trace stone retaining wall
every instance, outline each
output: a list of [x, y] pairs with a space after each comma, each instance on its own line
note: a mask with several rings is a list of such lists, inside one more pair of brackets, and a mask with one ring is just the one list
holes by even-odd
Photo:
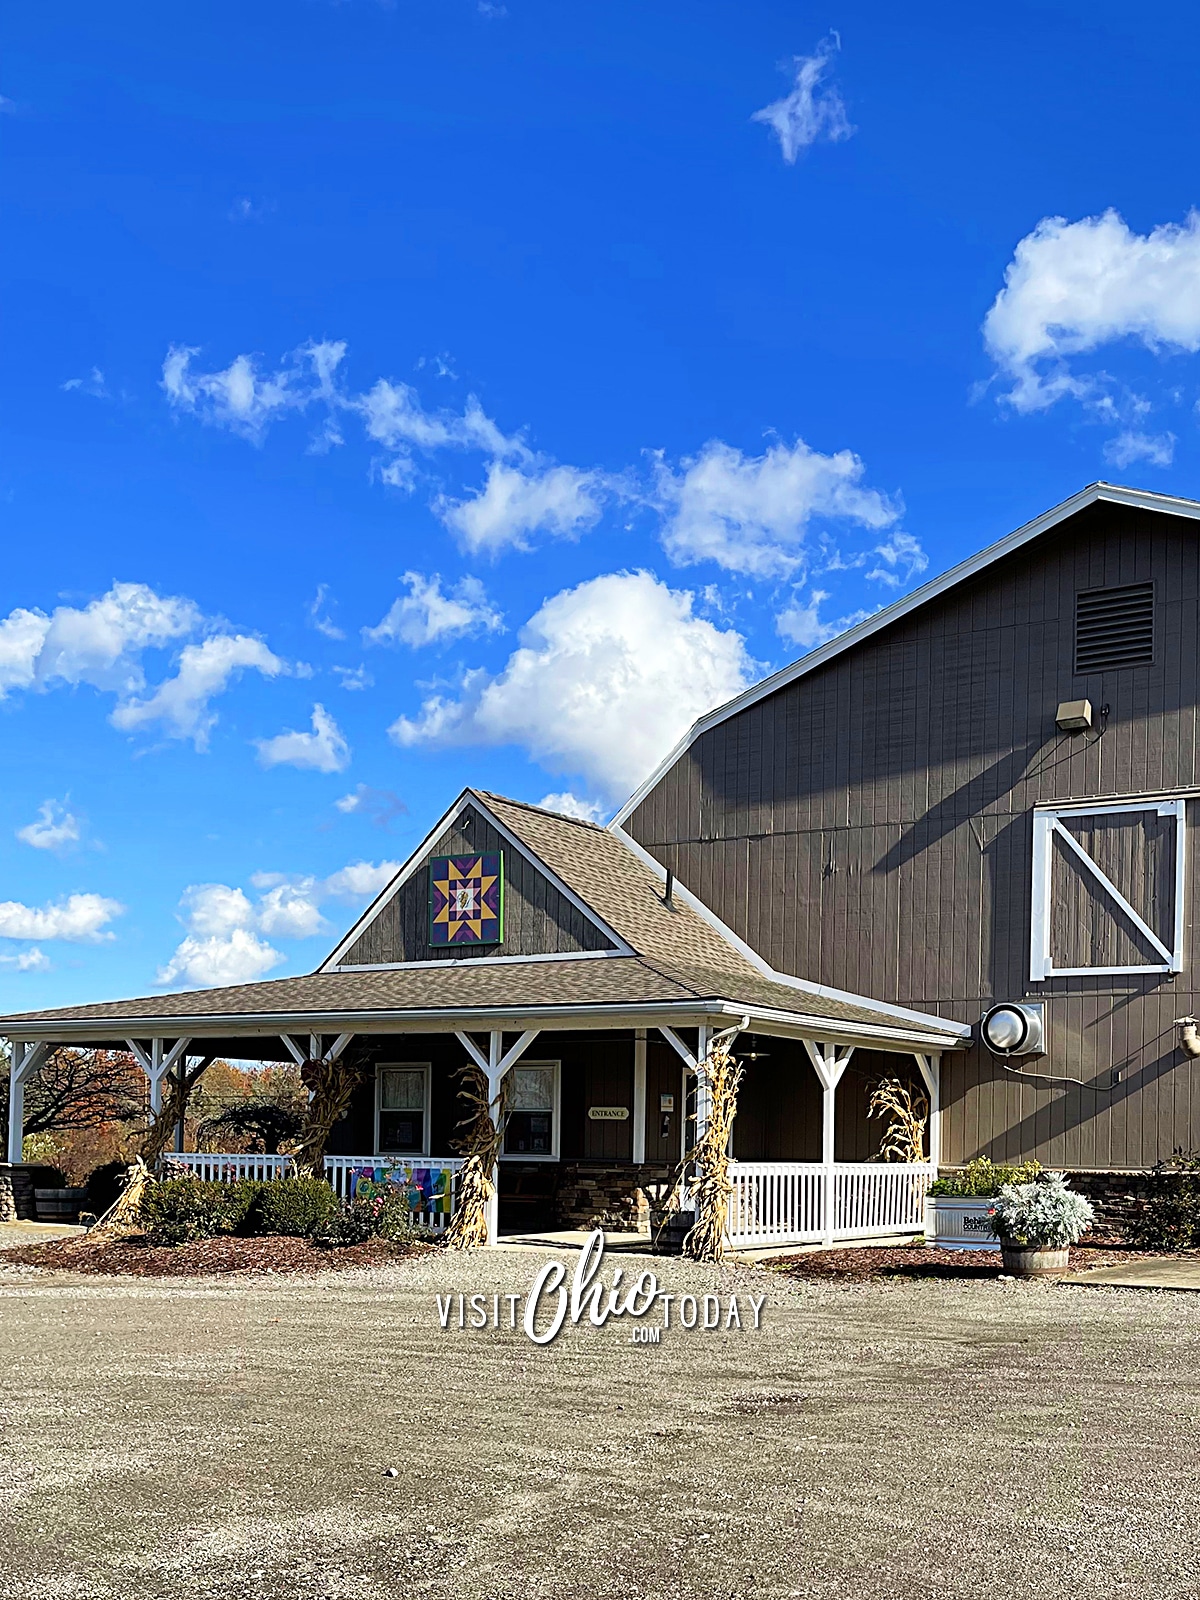
[[603, 1227], [619, 1231], [649, 1233], [651, 1203], [665, 1192], [669, 1179], [669, 1167], [657, 1164], [618, 1167], [611, 1163], [565, 1162], [560, 1166], [556, 1205], [557, 1220], [561, 1226], [574, 1228]]
[[16, 1220], [34, 1220], [36, 1215], [32, 1173], [27, 1167], [0, 1162], [0, 1222], [8, 1222]]
[[1122, 1241], [1128, 1238], [1131, 1225], [1146, 1209], [1150, 1200], [1175, 1194], [1186, 1177], [1195, 1185], [1200, 1175], [1187, 1175], [1174, 1172], [1139, 1172], [1125, 1173], [1067, 1172], [1071, 1186], [1090, 1199], [1096, 1212], [1097, 1221], [1085, 1240]]

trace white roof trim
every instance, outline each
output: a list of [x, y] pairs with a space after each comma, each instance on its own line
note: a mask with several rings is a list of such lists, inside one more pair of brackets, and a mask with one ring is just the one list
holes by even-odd
[[326, 961], [315, 970], [320, 974], [348, 970], [375, 970], [374, 965], [343, 968], [339, 965], [341, 958], [353, 945], [362, 932], [418, 870], [424, 865], [426, 855], [443, 832], [470, 806], [481, 812], [510, 845], [559, 891], [588, 921], [616, 945], [613, 954], [632, 955], [636, 953], [622, 937], [611, 927], [496, 815], [476, 791], [467, 788], [434, 826], [417, 847], [397, 874], [366, 909]]
[[717, 1016], [750, 1017], [770, 1025], [787, 1026], [816, 1041], [845, 1036], [859, 1042], [896, 1043], [961, 1049], [964, 1041], [940, 1019], [929, 1019], [940, 1027], [940, 1034], [912, 1032], [882, 1024], [824, 1017], [757, 1006], [717, 996], [707, 999], [552, 1004], [547, 1006], [442, 1008], [203, 1015], [197, 1018], [163, 1017], [150, 1013], [112, 1018], [60, 1019], [13, 1021], [5, 1037], [18, 1042], [40, 1039], [71, 1041], [110, 1040], [130, 1028], [139, 1037], [187, 1035], [194, 1039], [209, 1037], [279, 1037], [283, 1032], [360, 1033], [451, 1032], [461, 1028], [503, 1024], [509, 1032], [530, 1024], [548, 1031], [551, 1021], [597, 1018], [600, 1026], [653, 1026], [658, 1018], [675, 1019], [681, 1026]]
[[1001, 559], [1092, 504], [1101, 501], [1200, 520], [1200, 501], [1113, 485], [1101, 481], [1088, 486], [1075, 495], [906, 596], [698, 719], [674, 748], [617, 813], [608, 826], [614, 830], [622, 824], [692, 744], [707, 731], [814, 670]]
[[[969, 1039], [973, 1033], [971, 1027], [948, 1019], [796, 977], [776, 970], [756, 951], [723, 922], [707, 905], [676, 878], [672, 891], [683, 899], [716, 931], [763, 975], [773, 981], [802, 992], [860, 1006], [905, 1021], [938, 1028], [958, 1038]], [[665, 882], [666, 868], [636, 841], [614, 822], [609, 827], [646, 866]]]

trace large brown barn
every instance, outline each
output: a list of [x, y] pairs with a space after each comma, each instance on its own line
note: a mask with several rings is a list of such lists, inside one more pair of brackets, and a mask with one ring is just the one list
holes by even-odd
[[[605, 829], [467, 789], [319, 970], [309, 976], [2, 1018], [13, 1047], [10, 1161], [19, 1162], [21, 1088], [47, 1048], [63, 1043], [128, 1046], [143, 1060], [156, 1103], [168, 1074], [201, 1055], [344, 1062], [360, 1083], [331, 1143], [326, 1168], [342, 1193], [367, 1172], [400, 1171], [409, 1183], [415, 1212], [439, 1225], [453, 1203], [459, 1068], [471, 1060], [512, 1098], [500, 1173], [500, 1231], [633, 1217], [664, 1183], [707, 1113], [694, 1071], [714, 1031], [734, 1026], [745, 1075], [734, 1132], [730, 1237], [745, 1244], [913, 1233], [932, 1171], [983, 1154], [1095, 1173], [1141, 1171], [1200, 1138], [1188, 1018], [1195, 1007], [1189, 810], [1200, 797], [1197, 746], [1200, 503], [1097, 484], [702, 719]], [[879, 1162], [880, 1122], [868, 1116], [871, 1087], [892, 1078], [930, 1106], [923, 1146], [908, 1162]], [[186, 1152], [171, 1158], [200, 1171], [243, 1169], [257, 1158]]]

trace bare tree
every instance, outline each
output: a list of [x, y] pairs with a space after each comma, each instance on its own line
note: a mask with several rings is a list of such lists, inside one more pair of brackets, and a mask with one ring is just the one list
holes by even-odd
[[[132, 1122], [145, 1116], [149, 1105], [146, 1079], [132, 1057], [124, 1052], [59, 1049], [52, 1051], [26, 1084], [24, 1114], [24, 1136], [46, 1132], [65, 1132], [96, 1127], [109, 1123]], [[7, 1126], [9, 1094], [8, 1062], [0, 1063], [0, 1125]]]

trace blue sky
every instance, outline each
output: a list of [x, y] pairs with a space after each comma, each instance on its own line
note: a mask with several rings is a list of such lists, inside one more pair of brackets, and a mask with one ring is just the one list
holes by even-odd
[[3, 23], [4, 348], [0, 626], [0, 1007], [9, 1010], [309, 970], [465, 782], [604, 816], [700, 712], [1097, 478], [1199, 494], [1200, 241], [1194, 9], [1085, 3], [1014, 5], [986, 19], [961, 6], [698, 4], [563, 6], [541, 0], [137, 5], [11, 7]]

